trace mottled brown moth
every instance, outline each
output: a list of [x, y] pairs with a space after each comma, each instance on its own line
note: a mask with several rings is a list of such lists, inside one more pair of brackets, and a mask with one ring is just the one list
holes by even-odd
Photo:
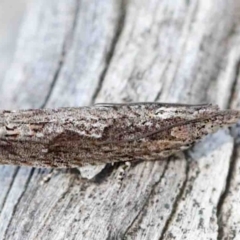
[[6, 164], [23, 165], [39, 167], [76, 167], [88, 165], [94, 165], [124, 161], [146, 160], [150, 161], [164, 159], [180, 151], [187, 149], [204, 136], [214, 132], [222, 127], [231, 125], [237, 122], [240, 117], [240, 112], [233, 110], [221, 110], [216, 106], [207, 104], [205, 105], [193, 105], [158, 103], [105, 104], [95, 105], [90, 107], [47, 109], [38, 109], [11, 111], [4, 111], [0, 112], [0, 164]]

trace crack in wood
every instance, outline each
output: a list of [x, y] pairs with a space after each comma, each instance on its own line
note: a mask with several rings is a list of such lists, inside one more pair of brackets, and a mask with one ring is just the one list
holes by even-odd
[[[35, 170], [33, 167], [30, 172], [28, 178], [27, 176], [26, 184], [25, 182], [24, 188], [15, 205], [11, 214], [11, 217], [9, 221], [5, 232], [2, 239], [9, 239], [7, 238], [6, 237], [6, 236], [12, 223], [12, 221], [16, 212], [18, 206], [25, 193], [27, 189], [31, 179]], [[14, 178], [14, 182], [15, 180], [17, 178]]]
[[52, 82], [50, 86], [49, 90], [44, 101], [41, 106], [41, 108], [45, 108], [50, 98], [56, 84], [60, 73], [63, 67], [68, 49], [70, 49], [69, 47], [69, 43], [72, 39], [76, 29], [78, 16], [79, 15], [80, 1], [78, 0], [76, 2], [76, 9], [74, 13], [74, 18], [70, 33], [68, 34], [70, 35], [66, 35], [64, 43], [63, 43], [61, 56], [59, 58], [58, 68], [57, 68], [53, 77]]
[[113, 38], [112, 43], [110, 47], [109, 53], [106, 55], [105, 60], [105, 67], [100, 75], [99, 80], [99, 82], [95, 91], [95, 92], [92, 97], [91, 103], [94, 104], [95, 101], [98, 95], [102, 88], [103, 83], [112, 58], [114, 54], [115, 49], [118, 41], [123, 29], [125, 20], [126, 10], [127, 5], [127, 1], [123, 0], [121, 0], [121, 4], [119, 4], [119, 11], [121, 12], [116, 29], [115, 35]]
[[154, 191], [157, 185], [161, 183], [161, 182], [164, 177], [169, 165], [170, 161], [167, 161], [167, 162], [162, 173], [162, 174], [157, 182], [153, 185], [151, 190], [148, 196], [145, 201], [145, 202], [142, 206], [138, 213], [132, 221], [132, 222], [129, 226], [125, 231], [122, 236], [122, 239], [125, 239], [127, 234], [128, 234], [129, 231], [138, 219], [140, 215], [141, 215], [144, 210], [143, 210], [147, 205], [149, 202], [150, 197], [154, 194]]
[[[55, 206], [59, 204], [60, 202], [65, 200], [68, 195], [71, 191], [71, 189], [73, 189], [75, 185], [75, 181], [77, 177], [76, 178], [76, 173], [70, 173], [71, 175], [75, 175], [73, 176], [69, 176], [71, 179], [69, 183], [69, 185], [66, 190], [61, 196], [56, 203]], [[47, 224], [42, 224], [42, 227], [37, 230], [39, 231], [36, 231], [36, 236], [35, 234], [34, 239], [39, 239], [40, 237], [40, 232], [44, 229]], [[51, 212], [56, 212], [55, 209], [55, 207], [53, 207], [48, 213], [47, 217], [44, 219], [44, 223], [48, 223], [47, 222], [52, 216]], [[86, 183], [82, 183], [80, 184], [84, 184]]]
[[160, 240], [164, 240], [164, 236], [168, 229], [171, 224], [171, 222], [177, 211], [178, 206], [179, 202], [184, 194], [187, 184], [187, 183], [189, 179], [189, 173], [190, 169], [189, 160], [188, 161], [187, 157], [190, 158], [190, 156], [186, 156], [186, 153], [185, 155], [186, 163], [185, 176], [186, 176], [178, 194], [176, 197], [175, 201], [174, 201], [172, 210], [168, 218], [164, 227], [163, 228], [161, 236], [159, 239]]
[[230, 108], [232, 103], [234, 102], [236, 87], [237, 85], [240, 72], [240, 57], [236, 63], [235, 72], [235, 74], [234, 79], [232, 85], [230, 93], [230, 97], [228, 103], [228, 107]]
[[13, 174], [12, 179], [9, 185], [9, 187], [7, 191], [5, 196], [4, 197], [1, 208], [0, 209], [0, 214], [1, 214], [6, 202], [8, 198], [8, 196], [12, 188], [13, 184], [15, 180], [15, 178], [20, 168], [21, 167], [16, 167]]
[[226, 180], [226, 184], [225, 189], [219, 199], [217, 206], [217, 211], [216, 215], [217, 217], [218, 233], [217, 240], [222, 240], [223, 236], [223, 230], [222, 226], [224, 225], [221, 214], [221, 211], [225, 200], [229, 192], [230, 187], [232, 179], [232, 173], [234, 170], [236, 166], [237, 157], [236, 148], [235, 146], [233, 149], [233, 153], [231, 159], [228, 171], [228, 174]]
[[[228, 195], [232, 180], [232, 174], [234, 170], [236, 167], [237, 158], [237, 154], [236, 147], [237, 149], [236, 142], [235, 143], [233, 149], [232, 157], [231, 158], [226, 181], [226, 185], [224, 190], [219, 199], [219, 201], [217, 205], [217, 214], [218, 234], [217, 239], [220, 240], [223, 238], [223, 229], [222, 227], [224, 224], [221, 214], [222, 208], [226, 199]], [[239, 75], [240, 71], [240, 59], [237, 60], [236, 64], [234, 80], [232, 84], [229, 101], [228, 102], [228, 107], [232, 107], [231, 106], [234, 101], [235, 93]]]

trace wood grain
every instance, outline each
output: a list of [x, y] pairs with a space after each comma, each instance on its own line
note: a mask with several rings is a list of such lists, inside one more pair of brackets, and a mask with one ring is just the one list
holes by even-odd
[[[212, 102], [225, 109], [235, 103], [235, 109], [239, 107], [239, 66], [240, 52], [239, 45], [240, 11], [239, 0], [209, 1], [170, 1], [156, 0], [116, 1], [112, 0], [96, 1], [46, 1], [34, 0], [28, 11], [20, 36], [15, 59], [0, 87], [0, 99], [1, 109], [53, 107], [73, 106], [77, 107], [94, 102], [125, 102], [150, 101], [196, 103]], [[79, 175], [61, 172], [44, 185], [39, 184], [47, 171], [25, 168], [1, 167], [0, 182], [0, 239], [152, 239], [238, 239], [239, 228], [237, 211], [239, 207], [237, 182], [238, 154], [233, 154], [235, 146], [233, 138], [227, 130], [206, 138], [203, 143], [198, 144], [185, 156], [167, 161], [145, 162], [138, 164], [129, 170], [119, 189], [116, 179], [118, 168], [108, 167], [93, 181], [86, 181], [79, 179]], [[238, 136], [238, 130], [233, 132]]]

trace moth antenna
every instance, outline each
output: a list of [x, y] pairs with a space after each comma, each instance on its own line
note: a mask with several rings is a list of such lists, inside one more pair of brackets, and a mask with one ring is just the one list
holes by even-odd
[[95, 103], [93, 106], [113, 107], [116, 106], [127, 106], [142, 105], [149, 105], [155, 104], [161, 106], [165, 106], [182, 107], [186, 106], [191, 107], [210, 107], [215, 105], [213, 105], [208, 103], [198, 104], [187, 104], [171, 103], [153, 102], [133, 102], [129, 103]]

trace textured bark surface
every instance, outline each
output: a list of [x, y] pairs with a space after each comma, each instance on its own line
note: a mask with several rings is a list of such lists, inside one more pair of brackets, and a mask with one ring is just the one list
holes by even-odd
[[[224, 108], [240, 108], [240, 79], [239, 75], [240, 49], [240, 2], [236, 0], [190, 1], [136, 0], [127, 1], [105, 0], [101, 1], [73, 0], [33, 0], [26, 16], [18, 42], [15, 59], [4, 80], [0, 85], [0, 109], [8, 109], [76, 106], [81, 106], [96, 102], [154, 101], [192, 103], [213, 102]], [[217, 239], [240, 239], [240, 221], [239, 214], [240, 202], [239, 175], [240, 163], [239, 147], [240, 131], [237, 125], [232, 131], [220, 131], [206, 138], [183, 156], [163, 161], [139, 163], [130, 169], [120, 188], [117, 182], [118, 167], [109, 166], [93, 181], [82, 180], [77, 173], [60, 171], [45, 184], [40, 183], [49, 171], [23, 167], [0, 166], [0, 239], [154, 239]]]
[[6, 110], [0, 112], [0, 164], [6, 164], [23, 166], [64, 168], [65, 167], [71, 168], [120, 162], [147, 161], [163, 160], [171, 156], [189, 148], [195, 143], [207, 135], [214, 133], [221, 128], [236, 124], [240, 118], [240, 111], [228, 110], [220, 111], [217, 106], [213, 106], [208, 104], [198, 105], [186, 105], [154, 103], [132, 103], [130, 104], [115, 104], [97, 105], [89, 107], [46, 109], [16, 110], [12, 111]]

